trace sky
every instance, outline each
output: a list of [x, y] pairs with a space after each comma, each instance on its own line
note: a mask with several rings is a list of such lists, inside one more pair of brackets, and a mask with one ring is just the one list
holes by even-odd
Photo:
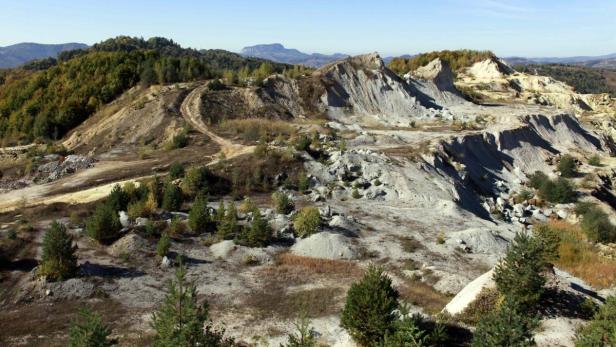
[[501, 56], [524, 56], [528, 57], [598, 55], [616, 53], [616, 0], [423, 0], [225, 0], [78, 0], [0, 0], [0, 46], [23, 42], [55, 43], [80, 42], [91, 44], [120, 35], [145, 37], [161, 36], [173, 39], [183, 46], [201, 49], [218, 48], [237, 52], [244, 46], [265, 43], [277, 43], [306, 52], [358, 54], [376, 51], [385, 56], [417, 53], [435, 50], [464, 48], [490, 50]]

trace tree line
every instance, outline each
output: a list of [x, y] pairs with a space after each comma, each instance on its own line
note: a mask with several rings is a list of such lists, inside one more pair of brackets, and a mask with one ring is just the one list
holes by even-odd
[[47, 59], [27, 64], [22, 68], [2, 71], [0, 81], [0, 136], [7, 142], [30, 142], [36, 139], [58, 139], [85, 120], [102, 106], [111, 101], [128, 89], [140, 83], [144, 85], [174, 83], [222, 77], [224, 71], [258, 71], [265, 63], [271, 72], [282, 72], [288, 66], [251, 58], [245, 58], [233, 53], [220, 50], [199, 51], [192, 49], [185, 49], [170, 40], [162, 38], [143, 39], [126, 37], [119, 37], [99, 43], [88, 49], [63, 52], [55, 59]]

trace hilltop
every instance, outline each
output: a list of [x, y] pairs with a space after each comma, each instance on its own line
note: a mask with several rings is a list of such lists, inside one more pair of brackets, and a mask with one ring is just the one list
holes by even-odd
[[309, 54], [301, 52], [296, 49], [285, 48], [282, 44], [276, 43], [272, 44], [262, 44], [245, 47], [239, 53], [245, 56], [261, 58], [281, 63], [302, 65], [310, 67], [319, 67], [336, 60], [342, 59], [348, 56], [348, 55], [337, 53], [330, 55], [315, 53]]

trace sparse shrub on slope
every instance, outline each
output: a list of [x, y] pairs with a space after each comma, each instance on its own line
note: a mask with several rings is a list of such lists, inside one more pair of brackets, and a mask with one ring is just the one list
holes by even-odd
[[168, 233], [164, 231], [157, 243], [157, 245], [156, 252], [158, 256], [162, 258], [168, 254], [171, 244], [171, 240]]
[[398, 300], [399, 294], [397, 290], [393, 288], [391, 279], [383, 272], [383, 269], [370, 265], [365, 275], [360, 281], [353, 284], [347, 293], [346, 302], [341, 317], [341, 325], [351, 336], [356, 342], [364, 346], [377, 346], [383, 342], [385, 335], [391, 335], [394, 331], [394, 324], [398, 317], [396, 311], [399, 307]]
[[185, 173], [185, 170], [182, 164], [178, 163], [172, 163], [169, 169], [169, 177], [172, 179], [177, 179], [183, 177]]
[[579, 330], [576, 336], [575, 345], [577, 347], [585, 347], [616, 346], [616, 296], [611, 296], [606, 299], [606, 301], [599, 309], [589, 324]]
[[44, 236], [42, 246], [42, 259], [39, 270], [39, 275], [45, 276], [51, 280], [63, 280], [73, 276], [77, 268], [77, 258], [75, 252], [77, 247], [73, 245], [73, 240], [67, 233], [64, 225], [54, 220]]
[[568, 203], [575, 202], [577, 198], [577, 194], [573, 186], [570, 181], [565, 178], [560, 177], [555, 180], [548, 179], [542, 183], [538, 190], [539, 195], [541, 198], [553, 203]]
[[294, 210], [294, 204], [286, 193], [277, 191], [272, 194], [272, 201], [275, 209], [277, 213], [287, 214]]
[[86, 224], [86, 229], [88, 234], [91, 238], [100, 242], [109, 240], [117, 237], [121, 227], [118, 214], [108, 203], [102, 203], [97, 206], [93, 215], [88, 220]]
[[293, 223], [296, 234], [299, 237], [307, 237], [317, 232], [319, 227], [321, 223], [321, 218], [320, 213], [317, 207], [312, 206], [302, 208], [296, 216]]
[[480, 320], [474, 334], [471, 346], [474, 347], [528, 347], [536, 345], [533, 336], [533, 332], [537, 327], [539, 322], [536, 318], [532, 318], [518, 308], [516, 303], [506, 301], [498, 310], [489, 314]]
[[520, 233], [515, 236], [514, 241], [509, 247], [504, 258], [495, 268], [493, 277], [498, 290], [506, 299], [517, 305], [519, 310], [525, 312], [529, 312], [533, 311], [544, 290], [545, 278], [541, 275], [546, 265], [546, 255], [543, 243], [540, 239], [532, 237], [526, 234]]
[[233, 341], [223, 337], [224, 330], [215, 329], [208, 320], [209, 314], [207, 303], [198, 303], [196, 287], [194, 283], [186, 281], [186, 268], [181, 263], [176, 271], [175, 280], [169, 284], [169, 292], [160, 308], [152, 316], [152, 326], [155, 330], [154, 347], [183, 347], [204, 346], [213, 347], [233, 345]]
[[74, 321], [70, 327], [68, 347], [108, 347], [117, 345], [117, 339], [112, 339], [109, 337], [111, 333], [111, 329], [108, 325], [104, 324], [100, 315], [87, 308], [82, 308], [79, 313], [79, 319]]
[[564, 177], [571, 178], [576, 176], [577, 174], [577, 164], [574, 158], [570, 155], [566, 154], [560, 160], [557, 167], [558, 171], [560, 172], [562, 177]]
[[294, 326], [297, 333], [289, 334], [287, 343], [280, 347], [316, 347], [317, 345], [316, 337], [312, 334], [310, 324], [310, 320], [305, 313], [301, 313], [299, 318], [294, 322]]
[[182, 190], [187, 196], [194, 197], [200, 192], [207, 193], [209, 172], [206, 167], [196, 167], [196, 166], [188, 169], [182, 182], [181, 186]]
[[588, 164], [592, 166], [598, 167], [602, 165], [601, 162], [601, 158], [597, 155], [592, 155], [588, 160]]
[[611, 223], [607, 214], [596, 205], [588, 203], [578, 203], [576, 206], [576, 213], [580, 214], [582, 218], [580, 225], [582, 229], [591, 241], [597, 242], [608, 243], [616, 241], [616, 227]]

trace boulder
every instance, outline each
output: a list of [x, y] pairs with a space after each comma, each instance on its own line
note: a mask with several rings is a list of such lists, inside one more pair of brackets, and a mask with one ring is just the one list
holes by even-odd
[[357, 259], [358, 253], [351, 241], [351, 239], [345, 236], [335, 233], [325, 232], [321, 232], [312, 235], [307, 238], [299, 240], [291, 249], [291, 253], [302, 256], [329, 259], [347, 259], [345, 260]]

